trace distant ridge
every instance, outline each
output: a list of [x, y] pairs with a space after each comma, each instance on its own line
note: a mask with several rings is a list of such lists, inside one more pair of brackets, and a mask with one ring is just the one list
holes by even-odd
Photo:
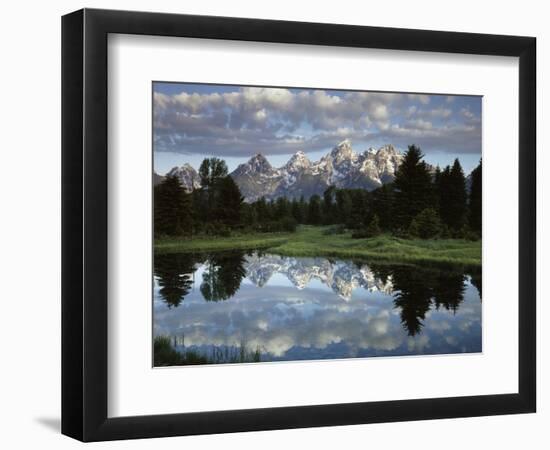
[[[298, 151], [281, 168], [274, 168], [263, 154], [259, 153], [250, 158], [247, 162], [240, 165], [229, 175], [235, 180], [247, 202], [252, 202], [264, 197], [268, 199], [275, 199], [279, 197], [296, 198], [303, 196], [307, 199], [313, 195], [322, 195], [328, 186], [340, 188], [358, 188], [373, 190], [393, 180], [396, 172], [404, 157], [392, 144], [385, 145], [376, 150], [370, 148], [359, 154], [353, 150], [350, 140], [346, 139], [341, 142], [317, 162], [311, 162], [303, 151]], [[187, 192], [200, 187], [199, 177], [195, 169], [189, 163], [182, 166], [172, 168], [167, 175], [177, 175]]]

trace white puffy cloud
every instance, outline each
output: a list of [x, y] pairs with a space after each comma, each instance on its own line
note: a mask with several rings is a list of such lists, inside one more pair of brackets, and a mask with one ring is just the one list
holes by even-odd
[[[481, 141], [480, 120], [470, 109], [464, 108], [456, 112], [443, 96], [434, 104], [435, 95], [345, 91], [336, 96], [335, 91], [274, 88], [242, 87], [230, 92], [187, 93], [182, 84], [182, 92], [170, 95], [160, 92], [154, 92], [153, 101], [155, 151], [169, 151], [178, 153], [217, 154], [224, 156], [248, 156], [253, 152], [261, 151], [266, 154], [286, 154], [300, 150], [311, 151], [327, 149], [335, 145], [340, 137], [364, 142], [379, 139], [399, 138], [392, 144], [405, 146], [414, 143], [422, 146], [433, 145], [448, 151], [465, 152], [480, 151]], [[453, 136], [463, 131], [467, 132], [461, 141]], [[474, 126], [474, 130], [463, 130], [466, 124]]]

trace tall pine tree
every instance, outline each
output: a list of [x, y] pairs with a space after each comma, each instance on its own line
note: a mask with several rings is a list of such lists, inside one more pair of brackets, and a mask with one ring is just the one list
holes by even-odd
[[464, 173], [458, 159], [455, 159], [452, 167], [447, 166], [441, 174], [439, 184], [440, 202], [440, 216], [442, 221], [451, 229], [457, 231], [461, 229], [465, 224], [467, 209], [467, 202], [466, 185]]
[[217, 180], [214, 185], [216, 200], [215, 216], [216, 220], [231, 228], [238, 226], [241, 222], [241, 211], [243, 202], [243, 198], [239, 188], [231, 176], [226, 176]]
[[177, 176], [166, 176], [162, 182], [155, 187], [154, 192], [154, 231], [156, 236], [167, 235], [173, 236], [191, 233], [193, 225], [193, 211], [191, 195], [186, 193]]
[[471, 183], [469, 199], [469, 224], [471, 229], [481, 235], [482, 229], [482, 163], [480, 159], [479, 165], [471, 172]]
[[434, 200], [432, 178], [427, 166], [423, 159], [423, 155], [419, 147], [411, 145], [405, 155], [402, 163], [397, 171], [394, 182], [394, 197], [395, 201], [394, 218], [395, 224], [397, 229], [404, 230], [408, 229], [412, 220], [422, 211], [432, 205]]
[[319, 225], [321, 221], [321, 205], [320, 198], [318, 195], [314, 195], [310, 198], [309, 202], [307, 219], [309, 224], [315, 225]]

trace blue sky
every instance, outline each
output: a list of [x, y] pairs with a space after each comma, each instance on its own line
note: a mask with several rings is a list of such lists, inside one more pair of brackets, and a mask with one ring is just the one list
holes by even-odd
[[312, 161], [317, 161], [341, 141], [349, 138], [356, 153], [362, 152], [370, 147], [377, 148], [391, 143], [403, 152], [411, 143], [420, 146], [428, 163], [445, 166], [458, 157], [467, 174], [476, 166], [481, 156], [481, 97], [428, 94], [390, 93], [367, 91], [351, 91], [320, 89], [277, 88], [154, 82], [153, 87], [154, 164], [156, 173], [164, 174], [173, 167], [188, 163], [197, 168], [205, 156], [216, 156], [225, 159], [231, 171], [257, 153], [265, 155], [274, 167], [282, 166], [295, 151], [303, 150]]

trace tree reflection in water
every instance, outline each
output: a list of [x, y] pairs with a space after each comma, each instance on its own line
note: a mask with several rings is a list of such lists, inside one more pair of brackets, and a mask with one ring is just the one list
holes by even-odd
[[401, 309], [401, 323], [410, 336], [414, 336], [421, 332], [428, 311], [433, 307], [437, 310], [444, 308], [455, 313], [464, 299], [466, 276], [463, 270], [456, 269], [413, 266], [381, 266], [371, 265], [371, 269], [379, 277], [391, 277], [393, 285], [394, 306]]
[[210, 256], [205, 264], [206, 268], [200, 288], [201, 293], [206, 301], [219, 301], [226, 300], [234, 296], [239, 289], [242, 280], [246, 275], [246, 271], [244, 267], [245, 260], [243, 252], [230, 252], [226, 253], [220, 253]]
[[332, 261], [321, 258], [288, 258], [275, 255], [258, 253], [246, 254], [240, 251], [214, 253], [206, 255], [176, 254], [155, 255], [155, 275], [158, 280], [159, 294], [168, 307], [178, 307], [189, 292], [193, 284], [193, 272], [203, 264], [202, 281], [200, 285], [200, 291], [205, 301], [217, 302], [230, 299], [237, 293], [245, 276], [259, 287], [264, 285], [257, 280], [263, 280], [266, 284], [273, 272], [284, 274], [300, 289], [305, 286], [298, 281], [317, 278], [330, 287], [343, 298], [342, 292], [350, 292], [357, 287], [379, 290], [383, 287], [389, 286], [388, 294], [392, 296], [394, 307], [400, 310], [401, 324], [410, 337], [421, 333], [427, 314], [431, 309], [436, 310], [443, 309], [456, 313], [464, 301], [467, 277], [469, 274], [472, 285], [476, 287], [481, 299], [481, 268], [471, 268], [427, 267], [410, 265], [366, 264], [359, 262]]
[[155, 254], [154, 259], [154, 275], [158, 278], [159, 292], [161, 297], [169, 308], [179, 306], [191, 289], [193, 285], [193, 274], [196, 269], [196, 264], [199, 262], [196, 257], [188, 254]]

